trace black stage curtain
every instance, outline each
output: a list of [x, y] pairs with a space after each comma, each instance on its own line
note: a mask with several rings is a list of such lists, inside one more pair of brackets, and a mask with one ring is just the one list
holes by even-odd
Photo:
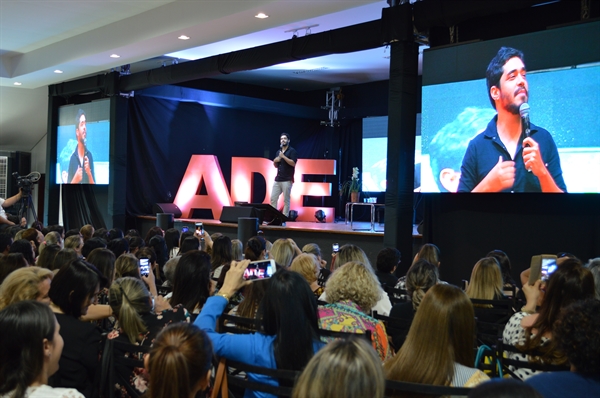
[[[260, 157], [273, 158], [278, 147], [280, 133], [287, 132], [291, 137], [291, 144], [298, 152], [301, 158], [337, 158], [340, 142], [347, 146], [346, 153], [359, 158], [348, 161], [354, 166], [360, 165], [361, 135], [360, 121], [350, 123], [347, 127], [336, 129], [321, 126], [320, 121], [220, 107], [207, 106], [194, 102], [186, 102], [147, 97], [137, 94], [129, 100], [128, 128], [127, 213], [131, 216], [152, 214], [152, 204], [157, 203], [168, 203], [173, 201], [190, 159], [193, 154], [208, 154], [217, 156], [226, 184], [230, 187], [231, 157]], [[334, 194], [323, 202], [325, 206], [335, 207], [337, 202], [337, 177], [327, 177], [334, 186]], [[321, 175], [318, 181], [324, 181]]]
[[84, 225], [89, 224], [93, 225], [96, 229], [101, 228], [107, 228], [103, 218], [96, 199], [96, 194], [93, 185], [67, 184], [62, 184], [62, 191], [63, 226], [65, 230], [74, 229], [79, 229]]
[[423, 243], [429, 242], [437, 244], [441, 251], [440, 278], [449, 282], [459, 284], [462, 279], [469, 279], [472, 269], [476, 262], [490, 251], [495, 249], [504, 250], [512, 261], [512, 276], [517, 282], [521, 272], [529, 267], [531, 256], [539, 254], [555, 254], [562, 251], [573, 253], [585, 263], [589, 258], [600, 256], [600, 194], [522, 194], [424, 194], [425, 206], [425, 226]]

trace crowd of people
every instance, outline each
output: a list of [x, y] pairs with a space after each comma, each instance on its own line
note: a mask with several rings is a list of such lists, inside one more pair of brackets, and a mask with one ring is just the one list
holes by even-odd
[[[223, 235], [151, 228], [143, 238], [137, 230], [97, 229], [88, 224], [77, 230], [66, 231], [59, 225], [41, 230], [14, 225], [0, 232], [0, 397], [97, 397], [106, 390], [99, 379], [106, 340], [121, 342], [111, 355], [138, 361], [136, 366], [116, 360], [112, 392], [119, 397], [193, 397], [209, 393], [215, 356], [267, 368], [295, 371], [299, 374], [295, 383], [249, 372], [248, 380], [275, 386], [290, 384], [294, 397], [384, 397], [386, 380], [455, 387], [473, 387], [472, 396], [492, 396], [492, 391], [529, 391], [529, 396], [592, 396], [600, 394], [600, 258], [585, 264], [569, 253], [558, 256], [557, 269], [544, 280], [528, 281], [529, 270], [524, 271], [519, 287], [512, 277], [509, 256], [500, 250], [493, 250], [475, 264], [467, 285], [460, 288], [440, 280], [441, 252], [434, 244], [424, 244], [414, 257], [406, 275], [396, 275], [402, 254], [394, 248], [381, 249], [374, 267], [360, 246], [352, 243], [341, 246], [328, 267], [317, 242], [299, 247], [292, 239], [282, 238], [270, 242], [260, 235], [243, 242]], [[512, 376], [525, 382], [494, 380], [475, 363], [478, 321], [501, 324], [503, 344], [517, 347], [519, 352], [508, 354], [525, 362], [563, 366], [563, 371], [553, 372], [511, 367]], [[231, 334], [217, 330], [218, 319], [223, 313], [257, 320], [253, 333]], [[271, 278], [249, 281], [242, 278], [251, 261], [274, 259], [277, 270]], [[513, 310], [507, 317], [487, 314], [481, 300], [497, 301], [512, 300]], [[348, 333], [349, 338], [324, 337], [323, 330]], [[247, 389], [245, 397], [266, 397], [271, 395]], [[206, 247], [200, 251], [202, 238]]]

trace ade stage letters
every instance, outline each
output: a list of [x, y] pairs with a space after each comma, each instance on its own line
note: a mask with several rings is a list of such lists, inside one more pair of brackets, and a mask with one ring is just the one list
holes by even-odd
[[[194, 209], [211, 209], [214, 219], [220, 219], [223, 206], [233, 206], [234, 202], [251, 202], [254, 184], [253, 173], [257, 173], [263, 176], [266, 182], [266, 193], [261, 203], [269, 203], [271, 186], [277, 171], [271, 159], [250, 157], [233, 157], [231, 168], [231, 192], [229, 192], [216, 155], [192, 155], [173, 203], [181, 209], [183, 218], [191, 218]], [[292, 186], [290, 208], [298, 212], [297, 221], [314, 221], [314, 214], [316, 210], [324, 210], [327, 219], [331, 222], [335, 219], [334, 208], [320, 207], [305, 207], [302, 200], [304, 195], [320, 197], [331, 196], [332, 191], [330, 182], [303, 182], [303, 175], [336, 175], [336, 160], [322, 159], [298, 159], [295, 171], [296, 182]], [[204, 184], [207, 195], [198, 195], [199, 187]], [[281, 196], [278, 208], [282, 207], [283, 200]]]

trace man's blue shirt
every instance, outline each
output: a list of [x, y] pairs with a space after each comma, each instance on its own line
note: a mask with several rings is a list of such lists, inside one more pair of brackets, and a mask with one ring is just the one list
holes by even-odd
[[[486, 129], [470, 141], [462, 163], [460, 180], [457, 192], [470, 192], [482, 181], [498, 162], [499, 156], [502, 156], [503, 161], [514, 160], [515, 164], [515, 179], [513, 187], [501, 192], [542, 192], [539, 180], [533, 173], [527, 171], [524, 164], [522, 150], [522, 138], [518, 144], [515, 159], [513, 159], [499, 137], [496, 124], [497, 120], [497, 114], [489, 123]], [[563, 179], [559, 156], [555, 142], [547, 130], [530, 124], [531, 136], [539, 145], [542, 158], [550, 174], [559, 188], [566, 193], [566, 186]]]

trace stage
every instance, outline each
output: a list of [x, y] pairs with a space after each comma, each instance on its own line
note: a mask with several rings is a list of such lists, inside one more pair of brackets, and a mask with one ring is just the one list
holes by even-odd
[[[260, 225], [259, 230], [264, 238], [272, 242], [280, 238], [292, 238], [300, 248], [308, 243], [316, 243], [320, 246], [325, 260], [330, 264], [331, 258], [331, 247], [333, 243], [337, 243], [341, 246], [347, 243], [355, 244], [361, 247], [366, 253], [374, 266], [377, 254], [383, 247], [384, 223], [375, 223], [372, 230], [370, 222], [357, 221], [351, 224], [342, 220], [334, 223], [304, 222], [296, 222], [288, 221], [285, 226]], [[225, 223], [211, 219], [175, 219], [175, 228], [181, 229], [182, 225], [193, 229], [196, 222], [202, 222], [206, 231], [210, 234], [218, 232], [228, 236], [232, 239], [237, 239], [237, 233], [238, 225], [234, 223]], [[144, 236], [150, 228], [156, 225], [156, 217], [150, 216], [138, 216], [137, 221], [137, 228]], [[421, 244], [422, 236], [413, 228], [413, 253]], [[412, 258], [412, 254], [404, 254], [404, 258]]]

